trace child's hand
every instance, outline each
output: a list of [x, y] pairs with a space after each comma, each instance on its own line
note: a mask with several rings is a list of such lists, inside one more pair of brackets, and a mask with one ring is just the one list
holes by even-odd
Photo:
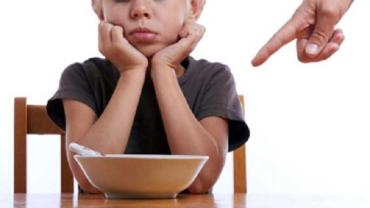
[[120, 72], [135, 69], [146, 69], [148, 65], [148, 61], [146, 57], [142, 53], [132, 46], [124, 36], [124, 32], [123, 28], [119, 26], [115, 26], [109, 23], [101, 21], [99, 24], [99, 49], [102, 54], [117, 67]]
[[[184, 25], [182, 29], [179, 33], [180, 40], [173, 44], [159, 51], [153, 56], [151, 61], [152, 65], [161, 66], [168, 66], [174, 69], [191, 53], [205, 33], [205, 27], [197, 23], [193, 20], [188, 20]], [[153, 66], [152, 69], [153, 71]]]

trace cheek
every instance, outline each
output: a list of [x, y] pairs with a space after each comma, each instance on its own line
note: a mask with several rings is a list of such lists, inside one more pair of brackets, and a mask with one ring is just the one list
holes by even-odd
[[121, 11], [115, 11], [114, 8], [112, 8], [108, 7], [107, 9], [103, 10], [104, 17], [104, 21], [105, 21], [114, 25], [120, 26], [122, 27], [126, 26], [124, 24], [124, 18]]
[[177, 41], [179, 32], [182, 30], [184, 23], [184, 19], [182, 18], [172, 18], [167, 19], [166, 23], [162, 25], [165, 25], [165, 30], [168, 37], [172, 42]]
[[105, 21], [114, 25], [122, 26], [123, 28], [124, 24], [123, 25], [124, 21], [121, 19], [123, 18], [118, 15], [106, 15], [105, 17]]

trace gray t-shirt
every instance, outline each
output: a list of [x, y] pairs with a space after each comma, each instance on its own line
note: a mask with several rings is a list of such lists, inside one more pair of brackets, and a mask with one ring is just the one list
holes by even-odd
[[[209, 116], [218, 116], [227, 119], [229, 127], [229, 151], [233, 150], [245, 143], [249, 136], [249, 130], [243, 118], [243, 113], [236, 90], [233, 77], [228, 67], [219, 63], [211, 63], [205, 60], [196, 60], [190, 57], [181, 62], [185, 69], [184, 75], [178, 78], [178, 82], [187, 101], [189, 106], [197, 119], [200, 120]], [[84, 103], [94, 111], [98, 117], [102, 114], [110, 99], [116, 86], [119, 76], [119, 72], [109, 61], [99, 58], [91, 58], [82, 63], [75, 63], [66, 68], [60, 79], [59, 88], [51, 99], [47, 102], [47, 111], [50, 118], [61, 128], [65, 130], [65, 117], [62, 99], [72, 99]], [[125, 153], [130, 154], [170, 154], [170, 150], [168, 144], [154, 90], [153, 84], [148, 74], [145, 81], [135, 117], [128, 144]]]

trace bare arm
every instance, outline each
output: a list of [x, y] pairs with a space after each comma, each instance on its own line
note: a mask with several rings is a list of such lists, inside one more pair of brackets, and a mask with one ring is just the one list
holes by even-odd
[[189, 191], [193, 193], [206, 193], [214, 184], [218, 178], [223, 168], [226, 156], [228, 144], [228, 125], [226, 120], [218, 117], [206, 117], [199, 122], [189, 107], [178, 83], [176, 75], [173, 69], [162, 67], [152, 72], [153, 81], [160, 110], [166, 133], [170, 149], [172, 154], [208, 155], [209, 159], [204, 167], [194, 182], [189, 188]]
[[[147, 58], [131, 46], [123, 36], [123, 28], [107, 23], [101, 22], [99, 25], [99, 50], [120, 70], [120, 77], [114, 92], [102, 115], [98, 119], [96, 113], [86, 105], [76, 101], [70, 100], [64, 100], [63, 103], [65, 111], [66, 121], [67, 145], [72, 142], [78, 143], [103, 153], [124, 153], [131, 130], [145, 77], [147, 65]], [[97, 191], [87, 180], [74, 160], [72, 153], [67, 150], [69, 164], [72, 171], [82, 189], [87, 192], [94, 193]]]
[[[120, 78], [116, 89], [112, 97], [102, 115], [98, 119], [94, 111], [84, 104], [73, 100], [65, 100], [63, 101], [66, 117], [66, 127], [67, 147], [71, 142], [75, 142], [91, 148], [103, 153], [121, 153], [125, 150], [131, 129], [141, 91], [143, 81], [145, 76], [145, 72], [138, 72], [139, 73], [126, 74]], [[82, 188], [87, 192], [93, 193], [97, 191], [89, 183], [73, 158], [73, 154], [69, 151], [67, 151], [69, 164], [74, 176]]]

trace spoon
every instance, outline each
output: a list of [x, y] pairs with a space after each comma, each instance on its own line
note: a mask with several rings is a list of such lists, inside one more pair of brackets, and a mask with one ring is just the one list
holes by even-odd
[[69, 144], [69, 150], [79, 155], [84, 156], [102, 156], [104, 155], [100, 153], [85, 146], [84, 146], [73, 142]]

